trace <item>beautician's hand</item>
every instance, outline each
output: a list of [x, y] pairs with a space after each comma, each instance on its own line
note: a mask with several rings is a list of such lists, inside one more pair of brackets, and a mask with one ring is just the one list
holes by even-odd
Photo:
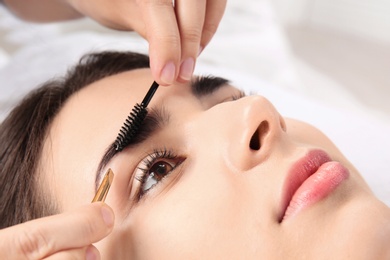
[[43, 218], [31, 221], [0, 230], [0, 259], [100, 259], [99, 253], [92, 243], [99, 241], [110, 233], [113, 227], [114, 217], [113, 211], [105, 203], [93, 203], [77, 210], [70, 212]]
[[153, 77], [159, 84], [168, 85], [176, 81], [188, 81], [192, 75], [196, 59], [212, 38], [216, 31], [224, 12], [227, 0], [175, 0], [174, 8], [171, 0], [66, 0], [33, 0], [28, 1], [22, 0], [4, 0], [11, 10], [21, 17], [29, 20], [44, 21], [63, 20], [77, 18], [81, 16], [87, 16], [110, 28], [122, 30], [134, 30], [149, 42], [149, 52]]
[[171, 0], [102, 0], [98, 1], [82, 0], [68, 0], [74, 8], [81, 13], [94, 19], [104, 25], [111, 28], [123, 30], [135, 30], [149, 42], [149, 53], [151, 61], [151, 67], [153, 75], [157, 82], [164, 85], [171, 84], [176, 80], [183, 81], [188, 81], [192, 75], [196, 59], [199, 53], [209, 42], [216, 31], [220, 21], [223, 15], [226, 4], [226, 0], [176, 0], [174, 8]]

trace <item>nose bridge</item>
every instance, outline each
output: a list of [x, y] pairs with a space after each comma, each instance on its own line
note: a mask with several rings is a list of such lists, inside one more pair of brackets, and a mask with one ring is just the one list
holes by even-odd
[[240, 171], [244, 171], [249, 169], [260, 163], [268, 154], [272, 144], [283, 131], [285, 127], [283, 119], [269, 101], [263, 97], [259, 96], [249, 96], [236, 101], [223, 103], [205, 112], [199, 119], [203, 121], [199, 124], [203, 129], [199, 129], [199, 138], [197, 138], [197, 145], [203, 146], [207, 151], [208, 156], [219, 156], [224, 160], [226, 165]]

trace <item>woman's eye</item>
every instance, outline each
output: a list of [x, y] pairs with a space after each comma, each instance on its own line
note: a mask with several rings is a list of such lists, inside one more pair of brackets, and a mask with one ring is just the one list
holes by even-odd
[[137, 168], [135, 179], [140, 182], [135, 195], [135, 200], [138, 201], [149, 191], [157, 185], [166, 177], [174, 171], [186, 158], [186, 157], [176, 155], [173, 151], [169, 149], [164, 148], [156, 150], [151, 153], [145, 158], [143, 160]]
[[141, 192], [145, 193], [146, 192], [154, 186], [166, 176], [173, 170], [175, 166], [172, 164], [165, 161], [158, 161], [151, 166], [149, 170], [145, 173], [145, 177], [143, 181], [142, 180]]

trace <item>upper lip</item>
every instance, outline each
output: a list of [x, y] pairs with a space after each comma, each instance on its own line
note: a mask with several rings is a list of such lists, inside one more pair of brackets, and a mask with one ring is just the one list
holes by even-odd
[[327, 162], [331, 161], [331, 160], [328, 154], [321, 150], [311, 150], [302, 158], [298, 160], [293, 164], [288, 172], [283, 186], [282, 195], [281, 208], [279, 216], [279, 221], [281, 222], [285, 214], [287, 208], [294, 194], [298, 189], [305, 181], [307, 179], [318, 170], [320, 166]]

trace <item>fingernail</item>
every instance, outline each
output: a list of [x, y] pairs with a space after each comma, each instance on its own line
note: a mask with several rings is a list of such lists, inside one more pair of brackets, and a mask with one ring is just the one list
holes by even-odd
[[172, 84], [174, 82], [175, 78], [175, 66], [173, 62], [169, 62], [171, 63], [166, 64], [161, 73], [161, 79], [164, 83], [168, 84]]
[[112, 212], [109, 208], [106, 207], [108, 206], [103, 206], [101, 209], [101, 213], [104, 221], [108, 227], [111, 227], [114, 223], [114, 216]]
[[192, 58], [188, 58], [181, 64], [180, 73], [180, 78], [184, 80], [189, 80], [191, 79], [194, 68], [194, 59]]
[[96, 248], [92, 246], [88, 246], [88, 248], [86, 250], [86, 260], [96, 260], [100, 259], [99, 254], [96, 249]]

